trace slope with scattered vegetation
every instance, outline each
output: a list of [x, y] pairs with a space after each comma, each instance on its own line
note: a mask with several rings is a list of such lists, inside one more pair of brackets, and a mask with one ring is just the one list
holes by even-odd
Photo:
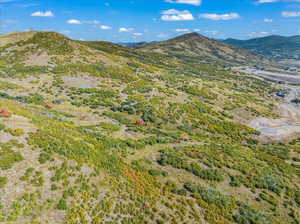
[[270, 63], [267, 59], [245, 49], [233, 46], [214, 40], [208, 38], [201, 35], [197, 33], [190, 33], [175, 38], [167, 41], [146, 44], [141, 46], [142, 47], [137, 46], [138, 49], [145, 52], [155, 52], [168, 55], [169, 57], [173, 57], [194, 63], [204, 63], [217, 64], [225, 66], [238, 65]]
[[[221, 66], [205, 64], [182, 59], [174, 58], [158, 53], [147, 53], [104, 42], [85, 43], [68, 39], [56, 33], [37, 32], [33, 37], [1, 47], [0, 107], [7, 109], [0, 119], [0, 223], [94, 223], [209, 223], [214, 224], [243, 223], [299, 223], [300, 217], [299, 157], [300, 145], [298, 139], [284, 145], [279, 143], [262, 144], [257, 140], [258, 132], [244, 125], [250, 118], [258, 116], [275, 117], [274, 108], [276, 101], [268, 96], [277, 89], [269, 83], [243, 74], [224, 70]], [[28, 58], [38, 52], [50, 54], [45, 66], [27, 64]]]

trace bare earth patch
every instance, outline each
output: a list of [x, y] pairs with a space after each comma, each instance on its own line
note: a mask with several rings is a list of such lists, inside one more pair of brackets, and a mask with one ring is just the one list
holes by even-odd
[[98, 86], [98, 82], [95, 78], [88, 76], [80, 76], [82, 77], [76, 76], [63, 76], [62, 78], [66, 86], [67, 85], [69, 87], [79, 88], [86, 89], [91, 88], [95, 88]]
[[285, 139], [292, 136], [296, 134], [300, 134], [300, 109], [297, 105], [287, 104], [280, 104], [279, 108], [281, 112], [281, 118], [277, 119], [266, 118], [262, 117], [256, 118], [250, 122], [250, 126], [261, 132], [261, 136], [264, 137], [270, 138], [276, 140], [280, 140]]

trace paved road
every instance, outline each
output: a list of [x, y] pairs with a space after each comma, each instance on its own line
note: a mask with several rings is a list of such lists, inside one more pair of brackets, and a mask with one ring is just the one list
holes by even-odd
[[283, 72], [279, 73], [280, 72], [274, 72], [264, 71], [252, 68], [242, 67], [236, 67], [232, 69], [235, 71], [237, 71], [252, 75], [266, 79], [271, 81], [280, 82], [284, 82], [290, 84], [300, 84], [300, 75], [299, 73], [295, 73], [295, 75], [289, 74], [287, 74]]

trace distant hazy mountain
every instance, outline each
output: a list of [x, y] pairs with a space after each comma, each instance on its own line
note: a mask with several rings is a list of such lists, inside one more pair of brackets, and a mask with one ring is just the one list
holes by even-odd
[[271, 58], [275, 60], [292, 59], [300, 59], [300, 36], [295, 36], [287, 37], [281, 36], [274, 35], [260, 38], [256, 38], [248, 40], [244, 40], [230, 39], [224, 40], [224, 44], [225, 43], [237, 46], [248, 49], [265, 56]]
[[136, 45], [136, 47], [143, 51], [150, 52], [154, 52], [164, 54], [178, 58], [188, 58], [195, 61], [201, 62], [205, 62], [223, 64], [245, 64], [263, 62], [267, 62], [267, 59], [248, 50], [238, 47], [226, 44], [220, 41], [214, 40], [201, 35], [197, 33], [189, 33], [166, 41], [146, 44], [144, 44], [141, 46]]

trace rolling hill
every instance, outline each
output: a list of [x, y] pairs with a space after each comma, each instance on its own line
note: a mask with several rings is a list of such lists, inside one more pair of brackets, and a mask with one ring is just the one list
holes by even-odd
[[[106, 42], [87, 42], [72, 40], [60, 34], [51, 32], [28, 32], [0, 35], [0, 223], [48, 224], [117, 223], [127, 224], [154, 223], [183, 223], [238, 224], [253, 223], [262, 224], [298, 223], [300, 218], [300, 182], [299, 175], [300, 139], [283, 142], [261, 141], [260, 133], [246, 125], [255, 117], [277, 117], [276, 108], [277, 100], [271, 97], [279, 88], [270, 83], [239, 72], [224, 70], [223, 65], [212, 63], [222, 61], [226, 64], [238, 63], [242, 59], [247, 59], [248, 52], [209, 40], [195, 34], [138, 49], [134, 49]], [[218, 55], [228, 53], [229, 62]], [[180, 57], [178, 48], [185, 48]], [[248, 53], [252, 59], [258, 57], [254, 54]], [[214, 50], [220, 53], [210, 55]]]
[[217, 64], [222, 65], [241, 65], [250, 64], [271, 63], [267, 59], [252, 52], [238, 47], [234, 47], [212, 39], [210, 39], [197, 33], [191, 33], [176, 37], [170, 40], [154, 43], [144, 44], [140, 47], [136, 46], [139, 50], [146, 52], [154, 52], [185, 60], [193, 60], [194, 62], [205, 63]]
[[288, 59], [300, 59], [300, 36], [285, 37], [283, 36], [271, 35], [273, 36], [269, 36], [260, 38], [256, 38], [248, 40], [244, 40], [228, 39], [223, 42], [229, 44], [236, 46], [242, 47], [243, 48], [248, 49], [262, 55], [278, 61]]

